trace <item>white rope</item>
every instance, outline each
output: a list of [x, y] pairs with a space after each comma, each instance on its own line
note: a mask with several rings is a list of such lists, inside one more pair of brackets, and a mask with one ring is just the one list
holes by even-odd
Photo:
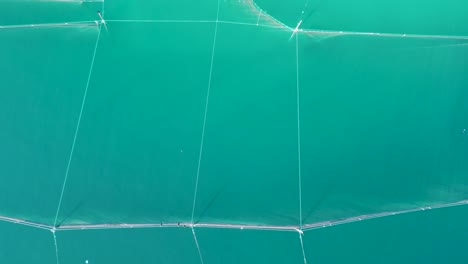
[[305, 253], [303, 239], [303, 233], [301, 232], [299, 232], [299, 237], [301, 246], [302, 252], [304, 263], [305, 264], [307, 264], [306, 254]]
[[301, 166], [301, 139], [300, 134], [301, 136], [300, 129], [300, 100], [299, 79], [299, 67], [298, 38], [298, 34], [296, 34], [296, 77], [297, 109], [297, 131], [298, 143], [297, 141], [298, 147], [298, 172], [299, 194], [299, 222], [300, 230], [302, 230], [302, 220], [303, 222], [302, 215], [302, 187]]
[[218, 0], [217, 14], [214, 34], [210, 65], [208, 85], [206, 98], [205, 103], [205, 107], [201, 139], [199, 154], [197, 169], [195, 186], [193, 202], [192, 208], [191, 221], [192, 225], [194, 222], [194, 215], [197, 195], [198, 189], [199, 178], [203, 149], [205, 132], [207, 116], [209, 100], [210, 91], [211, 89], [212, 77], [214, 58], [216, 43], [218, 27], [219, 12], [220, 4], [220, 0]]
[[204, 264], [203, 256], [202, 255], [199, 244], [197, 238], [194, 228], [192, 226], [192, 232], [194, 239], [198, 252], [201, 264]]
[[55, 250], [56, 262], [58, 264], [59, 264], [59, 259], [58, 248], [57, 237], [56, 239], [55, 229], [52, 229], [51, 232], [53, 236]]
[[94, 65], [97, 50], [99, 42], [102, 26], [102, 24], [100, 24], [95, 45], [87, 80], [83, 97], [80, 110], [72, 144], [69, 157], [67, 164], [64, 180], [62, 186], [60, 197], [57, 208], [54, 221], [54, 226], [56, 226], [62, 202], [65, 189], [69, 174], [71, 162], [72, 160], [78, 134], [84, 108], [87, 96], [87, 94]]

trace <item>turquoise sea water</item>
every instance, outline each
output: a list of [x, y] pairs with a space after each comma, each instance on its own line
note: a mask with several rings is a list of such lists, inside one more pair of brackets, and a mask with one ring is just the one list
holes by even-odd
[[[381, 1], [255, 1], [212, 0], [194, 1], [130, 1], [83, 2], [0, 1], [0, 125], [0, 216], [58, 227], [97, 224], [183, 224], [179, 227], [141, 229], [56, 231], [56, 245], [50, 231], [1, 222], [0, 263], [57, 263], [56, 254], [60, 263], [199, 263], [201, 255], [205, 263], [303, 263], [304, 255], [311, 263], [416, 263], [464, 263], [467, 259], [462, 253], [467, 240], [465, 222], [467, 208], [463, 206], [419, 212], [306, 231], [301, 245], [298, 232], [254, 230], [195, 228], [196, 237], [185, 223], [291, 227], [350, 218], [440, 205], [468, 199], [468, 99], [466, 3], [462, 1], [399, 2]], [[97, 12], [104, 14], [105, 26]]]

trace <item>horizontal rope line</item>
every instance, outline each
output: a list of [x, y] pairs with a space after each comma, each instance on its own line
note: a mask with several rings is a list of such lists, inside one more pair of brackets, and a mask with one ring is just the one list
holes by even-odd
[[397, 38], [402, 38], [425, 39], [437, 39], [458, 40], [468, 40], [468, 36], [458, 35], [447, 35], [413, 34], [391, 33], [370, 32], [350, 31], [325, 30], [312, 29], [302, 29], [297, 31], [307, 34], [316, 35], [347, 36], [345, 35], [360, 36], [378, 37]]
[[372, 214], [368, 214], [364, 215], [347, 218], [339, 220], [326, 221], [315, 223], [303, 225], [304, 231], [311, 230], [333, 226], [344, 224], [379, 218], [390, 216], [399, 215], [429, 210], [436, 209], [466, 205], [468, 205], [468, 200], [463, 200], [456, 202], [450, 203], [438, 204], [430, 206], [414, 208], [405, 210], [384, 212]]
[[98, 27], [99, 23], [98, 21], [79, 21], [77, 22], [69, 22], [49, 23], [28, 24], [16, 25], [2, 25], [1, 24], [0, 29], [12, 29], [31, 28], [39, 28], [60, 27], [87, 27], [94, 26]]
[[[457, 40], [468, 40], [468, 36], [460, 35], [442, 35], [420, 34], [387, 33], [375, 32], [346, 31], [332, 30], [308, 29], [298, 29], [296, 32], [291, 28], [281, 24], [274, 25], [250, 23], [246, 22], [224, 21], [219, 21], [217, 23], [226, 24], [262, 27], [276, 29], [287, 30], [299, 34], [301, 33], [311, 35], [342, 36], [360, 36], [375, 37], [398, 38], [423, 39], [434, 39]], [[45, 23], [17, 25], [0, 25], [0, 29], [38, 28], [61, 27], [76, 27], [99, 26], [100, 21], [80, 21], [76, 22]], [[213, 20], [126, 20], [110, 19], [105, 22], [116, 23], [192, 23], [216, 23], [217, 21]]]
[[21, 225], [28, 226], [41, 229], [50, 230], [52, 229], [52, 226], [35, 222], [33, 222], [17, 218], [15, 218], [4, 216], [0, 216], [0, 220], [1, 222], [5, 222], [17, 224]]
[[[16, 218], [4, 216], [0, 216], [0, 221], [49, 230], [60, 231], [87, 230], [129, 229], [156, 228], [207, 228], [230, 229], [236, 229], [282, 231], [290, 231], [301, 232], [300, 227], [293, 225], [267, 225], [245, 224], [210, 223], [198, 223], [193, 225], [189, 222], [163, 223], [148, 223], [144, 224], [138, 223], [133, 224], [129, 223], [115, 224], [111, 223], [107, 224], [92, 224], [70, 225], [66, 225], [55, 227], [49, 225]], [[468, 205], [468, 200], [464, 200], [456, 202], [436, 204], [434, 205], [397, 211], [391, 211], [379, 213], [356, 216], [342, 219], [325, 221], [307, 224], [303, 224], [303, 231], [307, 231], [334, 226], [367, 220], [390, 216], [406, 214], [429, 210]]]

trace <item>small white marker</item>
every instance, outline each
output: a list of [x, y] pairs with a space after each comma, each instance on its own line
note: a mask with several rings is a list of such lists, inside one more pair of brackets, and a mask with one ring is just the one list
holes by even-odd
[[84, 262], [87, 264], [90, 262], [87, 260]]

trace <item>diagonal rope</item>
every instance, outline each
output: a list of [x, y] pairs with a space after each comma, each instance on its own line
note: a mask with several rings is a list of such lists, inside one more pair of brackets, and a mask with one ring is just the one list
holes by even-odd
[[52, 230], [52, 226], [49, 225], [36, 222], [28, 221], [28, 220], [11, 217], [0, 215], [0, 222], [3, 222], [15, 224], [25, 226], [41, 229], [48, 230]]
[[201, 264], [204, 264], [203, 256], [202, 255], [198, 241], [195, 231], [192, 225], [192, 232], [194, 239], [198, 252], [200, 259]]
[[58, 264], [59, 264], [59, 259], [58, 248], [57, 237], [56, 239], [55, 229], [52, 229], [51, 232], [53, 236], [55, 250], [56, 262]]
[[53, 226], [55, 227], [57, 223], [58, 217], [60, 210], [67, 181], [68, 179], [70, 168], [71, 163], [75, 147], [81, 121], [84, 107], [86, 102], [87, 94], [93, 69], [97, 50], [99, 42], [102, 26], [102, 24], [100, 24], [98, 33], [91, 62], [90, 70], [89, 71], [86, 85], [83, 97], [76, 127], [72, 144], [69, 157], [66, 168], [64, 180], [62, 186], [60, 197], [57, 208], [56, 212]]
[[301, 246], [302, 252], [304, 263], [305, 264], [307, 264], [306, 254], [305, 253], [303, 239], [303, 233], [301, 232], [299, 232], [299, 237]]
[[208, 86], [206, 98], [205, 105], [204, 117], [203, 122], [201, 139], [199, 155], [196, 176], [195, 188], [192, 208], [191, 223], [193, 224], [196, 201], [198, 189], [199, 178], [201, 162], [203, 150], [205, 132], [207, 116], [208, 107], [209, 101], [209, 97], [211, 88], [214, 59], [218, 27], [219, 18], [220, 0], [218, 0], [217, 13], [215, 28], [213, 42], [211, 57]]

